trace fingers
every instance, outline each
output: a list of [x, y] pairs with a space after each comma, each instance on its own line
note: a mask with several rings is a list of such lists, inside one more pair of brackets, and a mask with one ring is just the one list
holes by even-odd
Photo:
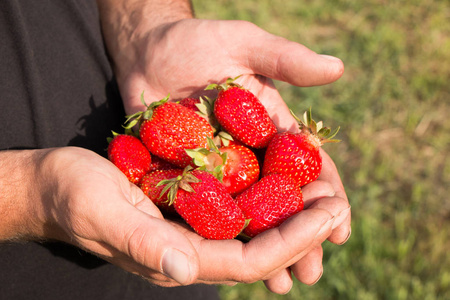
[[351, 235], [351, 208], [341, 180], [338, 172], [334, 163], [327, 153], [321, 149], [321, 153], [323, 162], [323, 166], [322, 171], [319, 177], [319, 180], [327, 181], [333, 188], [335, 192], [334, 197], [323, 198], [313, 203], [310, 207], [325, 209], [329, 211], [335, 218], [332, 234], [328, 238], [329, 241], [339, 245], [345, 243]]
[[[322, 243], [326, 238], [331, 230], [333, 218], [327, 211], [319, 209], [308, 209], [287, 220], [279, 227], [265, 232], [253, 239], [247, 246], [245, 255], [252, 267], [258, 272], [272, 274], [281, 268], [285, 268], [293, 264], [306, 254], [315, 243]], [[273, 256], [273, 253], [277, 253], [278, 261], [274, 262], [266, 258]], [[261, 248], [265, 245], [267, 253]], [[267, 244], [273, 244], [269, 248]]]
[[315, 284], [321, 277], [323, 273], [322, 258], [323, 260], [323, 251], [320, 245], [310, 251], [296, 263], [289, 268], [284, 269], [270, 279], [263, 281], [267, 288], [267, 289], [274, 293], [281, 294], [287, 294], [292, 287], [293, 283], [291, 271], [298, 280], [303, 283], [309, 285]]
[[281, 270], [278, 274], [271, 278], [267, 280], [264, 280], [264, 283], [267, 289], [274, 293], [283, 295], [288, 293], [291, 289], [293, 285], [293, 282], [290, 268], [286, 268], [286, 269]]
[[[342, 235], [348, 234], [346, 227], [342, 225], [345, 222], [349, 221], [348, 215], [350, 210], [347, 200], [339, 197], [334, 196], [336, 193], [331, 183], [327, 181], [318, 180], [303, 187], [303, 191], [305, 203], [305, 209], [322, 209], [327, 211], [334, 217], [328, 231], [324, 225], [321, 233], [315, 239], [315, 243], [302, 253], [293, 258], [293, 264], [289, 267], [294, 275], [299, 281], [309, 285], [315, 284], [321, 277], [323, 273], [323, 267], [322, 263], [323, 257], [323, 250], [320, 242], [328, 238], [331, 242], [340, 244], [346, 241], [349, 237]], [[273, 292], [281, 294], [287, 290], [287, 278], [284, 272], [279, 273], [275, 277], [265, 281], [266, 287]]]
[[[153, 31], [150, 39], [141, 41], [146, 45], [137, 45], [144, 51], [134, 63], [134, 67], [126, 75], [118, 77], [118, 82], [127, 113], [133, 113], [142, 107], [138, 97], [144, 89], [149, 97], [147, 101], [155, 101], [163, 98], [170, 92], [174, 98], [189, 96], [199, 92], [209, 83], [224, 81], [226, 78], [244, 74], [251, 75], [259, 75], [269, 78], [284, 81], [297, 86], [311, 86], [327, 84], [333, 82], [342, 76], [345, 69], [341, 60], [328, 56], [320, 55], [300, 44], [268, 33], [252, 23], [244, 21], [217, 21], [194, 19], [190, 19], [159, 29], [163, 32]], [[184, 83], [187, 77], [189, 84]], [[185, 47], [177, 47], [181, 43]]]
[[251, 43], [243, 43], [245, 51], [242, 51], [241, 63], [257, 74], [278, 80], [284, 81], [297, 86], [312, 86], [328, 84], [335, 81], [341, 77], [344, 71], [344, 66], [341, 60], [337, 58], [325, 55], [320, 55], [302, 45], [268, 33], [256, 26], [250, 23], [240, 21], [235, 26], [239, 26], [239, 32], [246, 32], [252, 39]]
[[324, 180], [329, 182], [333, 187], [336, 192], [336, 196], [340, 197], [344, 199], [348, 200], [345, 191], [344, 187], [341, 180], [337, 169], [333, 161], [327, 153], [320, 147], [320, 154], [322, 158], [322, 164], [323, 164], [321, 173], [318, 179]]
[[298, 261], [298, 262], [291, 266], [291, 269], [295, 277], [300, 281], [308, 285], [312, 285], [316, 283], [321, 277], [323, 273], [323, 267], [322, 263], [323, 255], [323, 248], [319, 245], [306, 254], [303, 258]]
[[[335, 197], [335, 191], [332, 185], [327, 181], [321, 180], [317, 180], [308, 184], [302, 188], [303, 197], [304, 201], [304, 209], [307, 209], [316, 202], [323, 198]], [[345, 200], [341, 200], [345, 204]]]
[[340, 245], [344, 244], [350, 238], [351, 234], [351, 209], [349, 206], [348, 208], [340, 212], [336, 217], [336, 223], [334, 226], [333, 231], [328, 238], [329, 241], [335, 244]]
[[316, 243], [321, 243], [328, 236], [331, 229], [331, 216], [327, 211], [319, 209], [309, 209], [302, 212], [284, 222], [280, 227], [274, 228], [258, 235], [245, 245], [238, 240], [218, 241], [211, 241], [205, 240], [196, 246], [201, 262], [202, 269], [199, 278], [208, 278], [212, 281], [225, 280], [249, 283], [264, 279], [272, 278], [284, 269], [297, 261]]

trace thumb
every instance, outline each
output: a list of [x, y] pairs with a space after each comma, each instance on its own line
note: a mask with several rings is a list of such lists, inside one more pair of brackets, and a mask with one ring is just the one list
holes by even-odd
[[[98, 221], [95, 229], [98, 236], [96, 240], [102, 241], [85, 245], [89, 249], [106, 256], [109, 261], [129, 271], [148, 278], [159, 279], [161, 274], [171, 278], [183, 286], [194, 282], [198, 276], [199, 260], [197, 253], [190, 241], [177, 229], [158, 215], [154, 216], [138, 209], [129, 202], [120, 202], [104, 210], [108, 212], [101, 215], [102, 219]], [[145, 201], [150, 201], [147, 197]]]
[[300, 44], [269, 33], [252, 24], [247, 23], [248, 30], [252, 39], [252, 43], [246, 43], [246, 51], [242, 51], [243, 54], [240, 63], [255, 73], [274, 79], [284, 81], [297, 86], [312, 86], [328, 84], [333, 82], [340, 78], [344, 71], [344, 66], [342, 61], [336, 57], [325, 55], [320, 55], [304, 46]]

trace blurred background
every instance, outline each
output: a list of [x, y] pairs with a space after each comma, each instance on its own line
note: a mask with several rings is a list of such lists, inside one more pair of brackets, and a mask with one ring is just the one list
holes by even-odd
[[249, 20], [269, 32], [303, 44], [316, 52], [336, 56], [342, 59], [345, 65], [345, 73], [339, 81], [327, 86], [307, 88], [297, 88], [281, 82], [276, 82], [281, 94], [293, 111], [300, 115], [312, 105], [314, 119], [325, 120], [326, 125], [333, 127], [341, 125], [340, 144], [328, 144], [323, 147], [336, 162], [352, 206], [352, 236], [344, 246], [337, 246], [328, 242], [324, 244], [324, 275], [315, 286], [307, 286], [296, 281], [289, 295], [279, 296], [268, 292], [262, 283], [220, 288], [222, 299], [369, 299], [450, 299], [450, 158], [450, 6], [450, 0], [367, 0], [306, 1], [302, 0], [251, 0], [231, 1], [192, 0], [198, 18]]

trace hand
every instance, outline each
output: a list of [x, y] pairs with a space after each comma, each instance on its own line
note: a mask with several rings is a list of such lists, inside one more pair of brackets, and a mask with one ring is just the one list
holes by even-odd
[[[170, 93], [172, 98], [176, 99], [203, 94], [204, 87], [210, 83], [223, 82], [226, 78], [244, 74], [237, 82], [255, 93], [266, 107], [279, 130], [298, 130], [297, 125], [270, 78], [281, 80], [299, 86], [306, 86], [326, 84], [336, 80], [343, 74], [343, 66], [341, 61], [335, 58], [319, 55], [301, 45], [270, 34], [250, 23], [241, 21], [210, 21], [190, 19], [163, 25], [150, 30], [136, 45], [140, 57], [133, 63], [128, 62], [122, 69], [120, 61], [116, 61], [119, 84], [128, 114], [143, 109], [139, 99], [140, 93], [144, 90], [147, 101], [156, 101]], [[310, 193], [311, 199], [307, 201], [306, 207], [324, 209], [336, 217], [328, 240], [337, 244], [344, 243], [350, 233], [350, 210], [345, 192], [334, 164], [327, 154], [323, 151], [324, 169], [318, 182], [304, 188], [305, 193], [316, 189], [310, 186], [325, 185], [330, 188], [328, 194]], [[292, 283], [290, 271], [302, 282], [312, 285], [322, 274], [322, 249], [319, 243], [307, 253], [297, 253], [290, 269], [277, 269], [278, 273], [272, 272], [273, 277], [265, 281], [267, 287], [272, 291], [279, 293], [286, 293]]]
[[[322, 243], [330, 234], [334, 219], [328, 211], [320, 208], [311, 208], [290, 219], [278, 228], [270, 230], [256, 237], [246, 244], [236, 240], [213, 241], [204, 239], [182, 224], [164, 219], [155, 205], [110, 162], [88, 150], [77, 148], [61, 148], [39, 151], [38, 159], [33, 160], [34, 178], [33, 194], [35, 198], [25, 200], [27, 214], [21, 217], [35, 237], [65, 241], [93, 253], [130, 272], [144, 277], [156, 284], [163, 286], [174, 286], [182, 284], [205, 283], [212, 284], [242, 282], [252, 282], [271, 278], [296, 262]], [[332, 187], [326, 182], [317, 181], [304, 190], [305, 199], [307, 203], [326, 196], [332, 193]]]
[[139, 54], [121, 55], [115, 62], [117, 79], [127, 112], [132, 113], [143, 108], [139, 95], [145, 90], [146, 101], [157, 101], [170, 94], [172, 99], [176, 99], [203, 94], [206, 86], [211, 83], [222, 83], [229, 77], [243, 76], [236, 81], [256, 94], [265, 105], [280, 129], [293, 129], [294, 120], [270, 78], [285, 81], [298, 86], [306, 86], [326, 84], [336, 80], [343, 74], [343, 64], [339, 59], [319, 55], [304, 46], [270, 34], [250, 23], [243, 21], [214, 21], [194, 19], [185, 19], [177, 22], [165, 24], [140, 34], [141, 38], [136, 40], [132, 53]]

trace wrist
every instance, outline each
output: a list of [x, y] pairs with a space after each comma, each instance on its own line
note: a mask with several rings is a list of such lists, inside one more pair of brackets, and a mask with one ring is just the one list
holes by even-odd
[[43, 238], [44, 227], [39, 207], [41, 203], [42, 194], [41, 190], [42, 186], [39, 182], [37, 173], [40, 163], [48, 150], [11, 150], [11, 151], [0, 151], [0, 188], [1, 192], [0, 199], [0, 240], [17, 239], [23, 239], [28, 240]]

